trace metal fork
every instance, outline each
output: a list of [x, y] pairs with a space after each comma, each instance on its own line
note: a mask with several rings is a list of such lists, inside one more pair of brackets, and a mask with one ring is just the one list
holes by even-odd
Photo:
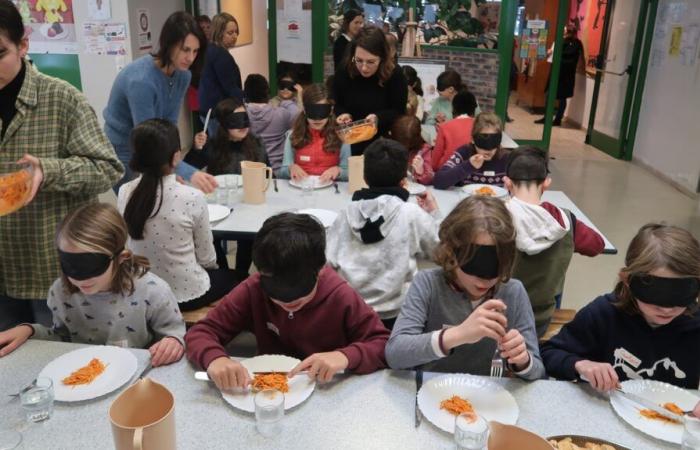
[[339, 187], [338, 188], [338, 183], [336, 182], [334, 182], [333, 185], [336, 194], [340, 194]]
[[12, 394], [8, 394], [8, 396], [13, 397], [19, 397], [23, 390], [36, 386], [37, 380], [35, 377], [29, 384], [25, 385], [17, 392]]
[[497, 346], [493, 357], [491, 361], [490, 372], [490, 376], [493, 377], [499, 378], [503, 376], [504, 365], [503, 360], [500, 356], [498, 346]]

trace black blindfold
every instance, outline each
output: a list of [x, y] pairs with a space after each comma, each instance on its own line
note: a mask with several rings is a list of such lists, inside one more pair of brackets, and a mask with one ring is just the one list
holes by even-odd
[[246, 112], [235, 112], [226, 116], [221, 122], [222, 126], [227, 129], [242, 129], [249, 128], [250, 122], [248, 116]]
[[69, 277], [76, 280], [85, 280], [99, 276], [103, 274], [107, 271], [114, 256], [110, 256], [102, 253], [71, 253], [65, 252], [58, 250], [61, 268], [64, 274]]
[[311, 274], [304, 276], [291, 278], [293, 280], [287, 280], [261, 274], [260, 278], [261, 288], [269, 297], [275, 300], [286, 303], [292, 302], [306, 296], [312, 292], [317, 280], [317, 274]]
[[496, 278], [499, 276], [499, 261], [496, 246], [479, 245], [471, 259], [460, 267], [464, 273], [488, 280]]
[[696, 302], [700, 291], [700, 281], [696, 278], [674, 278], [660, 277], [643, 274], [635, 274], [630, 277], [629, 286], [632, 293], [636, 299], [642, 302], [662, 307], [686, 307], [690, 306]]
[[332, 105], [328, 104], [321, 104], [318, 103], [314, 104], [304, 104], [304, 110], [307, 117], [312, 120], [322, 120], [327, 118], [331, 115], [332, 109]]
[[279, 90], [284, 90], [284, 89], [288, 90], [292, 92], [296, 92], [296, 86], [294, 82], [287, 80], [283, 80], [279, 81], [278, 86]]

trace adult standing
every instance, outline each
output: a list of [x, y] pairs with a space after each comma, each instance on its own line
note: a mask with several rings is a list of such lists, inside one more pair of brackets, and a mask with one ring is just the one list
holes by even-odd
[[[395, 63], [383, 31], [375, 26], [361, 29], [355, 41], [350, 43], [349, 53], [352, 57], [348, 64], [337, 71], [333, 85], [336, 112], [338, 124], [347, 124], [354, 120], [371, 119], [377, 123], [380, 136], [389, 132], [395, 118], [405, 114], [408, 91], [407, 82], [402, 71]], [[361, 155], [372, 140], [352, 145], [352, 155]]]
[[[225, 98], [236, 97], [243, 102], [244, 96], [240, 70], [233, 56], [229, 50], [234, 47], [239, 35], [239, 28], [237, 20], [229, 13], [221, 13], [214, 16], [212, 20], [212, 43], [207, 49], [205, 63], [200, 82], [199, 89], [200, 115], [205, 116], [209, 109], [215, 108], [218, 103]], [[210, 136], [214, 136], [219, 124], [211, 117], [207, 131]]]
[[34, 171], [33, 186], [29, 203], [23, 209], [0, 218], [0, 331], [23, 322], [51, 322], [51, 315], [46, 305], [46, 296], [51, 284], [60, 274], [55, 238], [55, 233], [59, 223], [68, 212], [87, 202], [96, 201], [97, 194], [107, 190], [123, 175], [123, 169], [112, 147], [100, 127], [94, 111], [80, 92], [66, 82], [42, 74], [25, 60], [28, 49], [28, 39], [25, 35], [21, 16], [11, 0], [0, 0], [0, 162], [13, 162], [20, 160], [32, 164]]
[[[159, 51], [156, 55], [147, 54], [126, 66], [117, 76], [112, 86], [107, 106], [103, 113], [105, 121], [105, 132], [115, 149], [126, 170], [126, 174], [113, 189], [117, 192], [120, 185], [130, 180], [135, 176], [128, 167], [131, 156], [129, 141], [130, 133], [135, 126], [148, 119], [157, 118], [166, 119], [177, 125], [180, 111], [186, 91], [191, 81], [190, 67], [196, 71], [201, 64], [207, 43], [205, 36], [190, 14], [180, 11], [170, 15], [163, 26], [159, 37]], [[206, 193], [212, 192], [217, 186], [214, 178], [186, 163], [180, 162], [175, 170], [178, 175]]]
[[334, 66], [336, 71], [341, 67], [349, 43], [356, 38], [359, 32], [364, 25], [364, 17], [363, 13], [357, 10], [352, 9], [344, 14], [341, 29], [341, 34], [336, 40], [333, 47]]

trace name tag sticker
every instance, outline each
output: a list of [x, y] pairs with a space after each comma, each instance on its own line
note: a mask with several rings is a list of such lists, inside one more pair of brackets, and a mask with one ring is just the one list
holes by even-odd
[[302, 155], [299, 157], [300, 161], [306, 162], [310, 162], [311, 161], [311, 157], [307, 155]]
[[484, 175], [488, 177], [489, 176], [495, 176], [495, 172], [493, 171], [487, 171], [483, 172]]
[[642, 361], [637, 357], [625, 349], [623, 348], [618, 348], [614, 353], [615, 358], [621, 358], [625, 362], [634, 368], [638, 368]]

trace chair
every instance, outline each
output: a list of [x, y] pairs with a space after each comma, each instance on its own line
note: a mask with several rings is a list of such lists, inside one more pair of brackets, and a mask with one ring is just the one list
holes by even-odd
[[184, 318], [186, 326], [188, 329], [192, 326], [197, 322], [205, 317], [209, 311], [213, 309], [221, 300], [216, 301], [208, 305], [192, 311], [182, 312], [183, 320]]
[[576, 310], [572, 309], [556, 309], [553, 314], [552, 319], [544, 335], [540, 338], [540, 342], [546, 342], [559, 332], [564, 325], [572, 320], [576, 314]]

